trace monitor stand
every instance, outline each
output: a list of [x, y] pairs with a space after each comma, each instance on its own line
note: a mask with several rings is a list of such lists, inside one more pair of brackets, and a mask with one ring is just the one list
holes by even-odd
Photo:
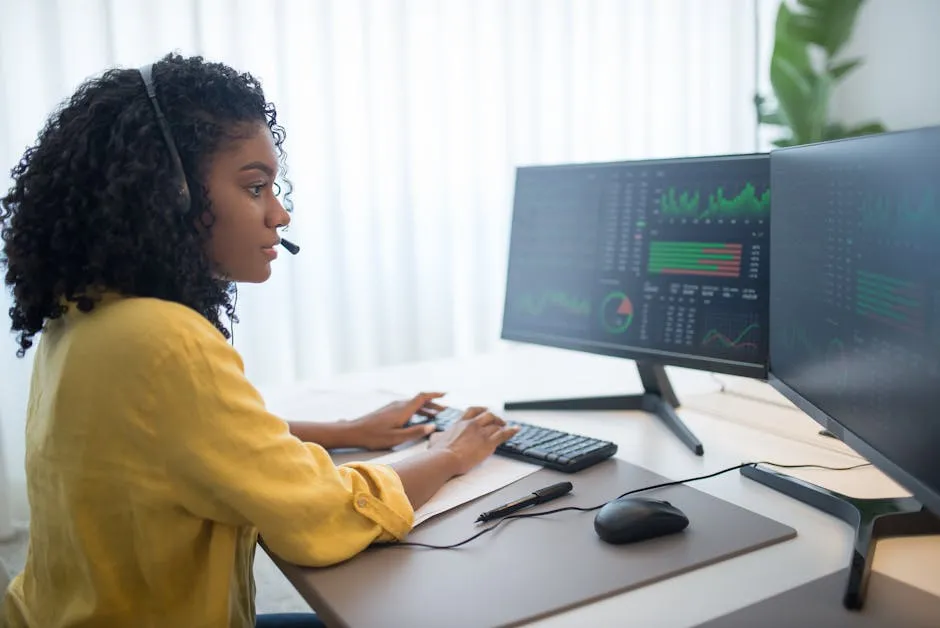
[[673, 409], [679, 407], [679, 402], [663, 365], [656, 363], [637, 361], [636, 363], [644, 389], [643, 394], [531, 401], [509, 402], [504, 404], [504, 410], [566, 410], [570, 411], [613, 410], [644, 410], [657, 416], [691, 451], [700, 456], [704, 453], [703, 445], [684, 423]]
[[940, 519], [925, 509], [921, 504], [911, 497], [870, 499], [854, 498], [770, 469], [764, 469], [750, 465], [741, 468], [740, 474], [799, 501], [840, 519], [854, 528], [855, 532], [854, 546], [843, 603], [844, 607], [851, 610], [857, 610], [863, 607], [877, 540], [886, 538], [940, 534]]

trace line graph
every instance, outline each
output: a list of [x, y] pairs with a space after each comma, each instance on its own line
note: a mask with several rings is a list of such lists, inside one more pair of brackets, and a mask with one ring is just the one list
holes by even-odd
[[680, 191], [672, 186], [660, 194], [658, 210], [661, 216], [668, 218], [681, 218], [699, 220], [707, 218], [716, 219], [762, 219], [767, 217], [770, 207], [770, 189], [758, 193], [757, 188], [750, 182], [746, 182], [738, 193], [734, 193], [729, 197], [725, 196], [726, 191], [724, 187], [719, 187], [705, 199], [700, 191]]
[[907, 238], [912, 236], [916, 237], [926, 230], [934, 234], [940, 233], [940, 199], [934, 188], [916, 191], [908, 190], [894, 197], [872, 195], [864, 198], [859, 207], [862, 228], [875, 232], [897, 232], [900, 237]]
[[809, 365], [819, 365], [820, 386], [829, 386], [833, 392], [842, 393], [848, 386], [851, 363], [851, 343], [848, 347], [842, 337], [843, 332], [833, 327], [823, 327], [815, 328], [810, 331], [801, 326], [788, 326], [781, 329], [779, 335], [779, 346], [776, 340], [772, 341], [771, 351], [776, 351], [785, 356], [787, 361]]
[[588, 300], [571, 295], [564, 291], [558, 290], [547, 290], [539, 293], [530, 293], [521, 295], [516, 304], [519, 310], [530, 316], [539, 317], [554, 312], [562, 312], [577, 316], [588, 316], [591, 311], [591, 305]]
[[701, 344], [706, 346], [715, 341], [719, 344], [727, 348], [746, 348], [757, 349], [758, 343], [744, 340], [747, 335], [751, 332], [759, 329], [758, 324], [752, 324], [742, 330], [733, 340], [715, 329], [710, 329], [706, 334]]
[[712, 314], [706, 317], [706, 330], [701, 341], [702, 347], [711, 347], [718, 350], [736, 353], [753, 353], [759, 351], [760, 347], [761, 333], [760, 325], [751, 315], [729, 314]]

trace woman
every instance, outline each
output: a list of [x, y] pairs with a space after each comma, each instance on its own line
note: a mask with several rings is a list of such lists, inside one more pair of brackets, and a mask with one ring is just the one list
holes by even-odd
[[0, 616], [6, 626], [252, 626], [267, 621], [254, 616], [252, 562], [258, 533], [273, 552], [294, 563], [319, 567], [349, 559], [373, 543], [401, 540], [412, 527], [414, 511], [451, 478], [476, 466], [514, 433], [500, 418], [476, 407], [424, 452], [394, 466], [359, 463], [335, 467], [325, 448], [344, 446], [387, 447], [425, 433], [423, 427], [402, 428], [412, 413], [434, 404], [435, 392], [386, 407], [356, 421], [294, 427], [266, 411], [261, 397], [245, 378], [240, 357], [230, 345], [220, 314], [234, 315], [230, 295], [233, 282], [263, 282], [269, 277], [279, 241], [278, 230], [291, 219], [276, 194], [284, 134], [256, 79], [223, 65], [171, 55], [142, 71], [115, 69], [85, 83], [53, 116], [13, 171], [14, 184], [0, 206], [6, 282], [13, 290], [12, 326], [24, 356], [40, 331], [27, 413], [27, 481], [31, 508], [30, 545], [25, 568], [8, 589]]

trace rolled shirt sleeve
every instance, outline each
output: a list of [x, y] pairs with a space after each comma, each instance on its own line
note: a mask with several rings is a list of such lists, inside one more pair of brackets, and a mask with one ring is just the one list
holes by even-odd
[[268, 548], [287, 561], [306, 566], [324, 566], [347, 560], [375, 542], [392, 542], [403, 539], [413, 527], [414, 512], [396, 472], [390, 466], [365, 463], [335, 465], [325, 448], [313, 443], [304, 443], [291, 434], [285, 421], [267, 411], [259, 393], [246, 378], [240, 356], [216, 332], [216, 338], [187, 334], [180, 337], [162, 363], [160, 381], [165, 385], [154, 393], [163, 396], [159, 404], [169, 410], [157, 428], [168, 480], [183, 506], [198, 517], [238, 526], [254, 526]]

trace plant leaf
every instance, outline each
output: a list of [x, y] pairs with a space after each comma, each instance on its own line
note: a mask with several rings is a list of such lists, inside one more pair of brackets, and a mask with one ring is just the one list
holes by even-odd
[[828, 124], [828, 115], [829, 103], [831, 92], [831, 77], [827, 74], [818, 77], [813, 87], [810, 109], [808, 114], [810, 128], [809, 135], [806, 139], [807, 142], [815, 142], [822, 141]]
[[785, 48], [785, 55], [791, 64], [806, 72], [812, 71], [812, 65], [808, 50], [805, 42], [793, 36], [791, 24], [795, 15], [783, 0], [779, 6], [776, 20], [774, 54], [776, 56], [780, 47]]
[[848, 129], [845, 133], [845, 137], [854, 137], [882, 133], [887, 131], [886, 127], [880, 122], [868, 122]]
[[794, 138], [801, 143], [811, 134], [812, 125], [813, 96], [817, 77], [809, 65], [805, 49], [801, 44], [787, 39], [777, 39], [771, 61], [770, 77], [777, 100], [778, 110], [783, 118], [790, 125]]
[[[763, 96], [757, 95], [754, 100], [758, 123], [790, 128], [789, 136], [776, 140], [773, 144], [780, 147], [791, 146], [872, 133], [883, 132], [884, 128], [879, 122], [871, 122], [851, 128], [828, 122], [831, 93], [835, 84], [861, 65], [863, 59], [857, 58], [836, 62], [832, 59], [850, 39], [858, 13], [865, 0], [782, 0], [779, 5], [775, 30], [774, 48], [771, 60], [770, 76], [776, 108], [768, 107]], [[822, 69], [815, 63], [814, 48], [821, 48], [826, 55]]]
[[828, 125], [825, 130], [823, 140], [831, 140], [840, 139], [845, 137], [845, 127], [840, 123], [834, 123]]
[[824, 140], [834, 140], [873, 134], [881, 133], [886, 131], [885, 127], [879, 122], [869, 122], [864, 124], [849, 128], [842, 124], [836, 123], [828, 125], [824, 134]]
[[792, 12], [793, 16], [787, 25], [787, 31], [790, 36], [808, 43], [816, 44], [824, 49], [829, 57], [833, 57], [843, 48], [850, 38], [860, 9], [865, 0], [797, 0], [797, 5], [801, 10]]
[[847, 74], [863, 63], [863, 60], [859, 58], [855, 58], [829, 67], [828, 72], [832, 78], [833, 81], [837, 81], [844, 77]]
[[779, 5], [775, 23], [775, 41], [791, 38], [790, 25], [793, 13], [784, 1], [781, 1]]
[[776, 110], [769, 112], [759, 112], [758, 117], [758, 122], [761, 124], [781, 126], [787, 126], [788, 122], [782, 114], [780, 110]]

